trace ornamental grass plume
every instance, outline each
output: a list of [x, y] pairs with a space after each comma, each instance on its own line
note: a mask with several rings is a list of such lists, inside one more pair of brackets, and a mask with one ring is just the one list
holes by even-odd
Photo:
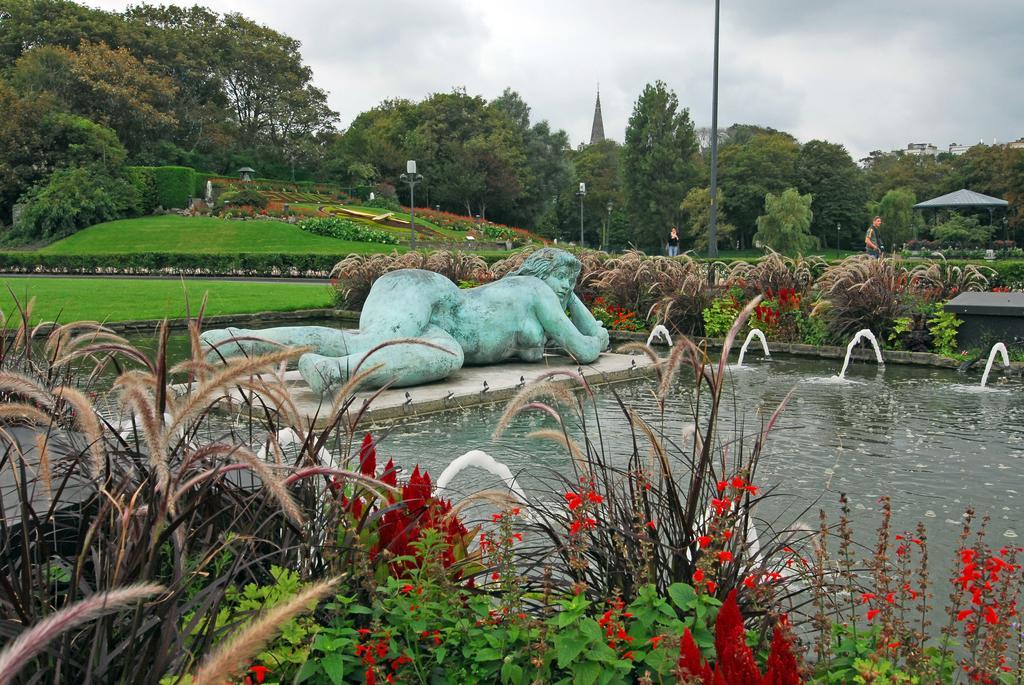
[[135, 606], [143, 600], [165, 591], [163, 586], [153, 583], [143, 583], [96, 594], [53, 613], [22, 632], [0, 652], [0, 685], [6, 685], [37, 655], [60, 635], [94, 619]]
[[340, 578], [334, 578], [308, 587], [292, 598], [266, 611], [262, 616], [230, 638], [206, 658], [194, 675], [192, 681], [193, 685], [221, 685], [244, 671], [264, 645], [279, 632], [283, 625], [293, 618], [303, 613], [313, 610], [319, 601], [333, 592], [339, 583]]

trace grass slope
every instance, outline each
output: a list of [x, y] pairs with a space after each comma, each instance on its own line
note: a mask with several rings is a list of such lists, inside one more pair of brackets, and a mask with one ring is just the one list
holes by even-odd
[[46, 254], [116, 254], [154, 252], [193, 253], [298, 253], [337, 254], [389, 252], [406, 249], [399, 246], [347, 241], [310, 234], [293, 225], [276, 221], [236, 221], [205, 217], [185, 217], [174, 215], [165, 215], [115, 221], [95, 225], [43, 248], [39, 252]]
[[[0, 308], [9, 321], [18, 316], [11, 290], [23, 306], [32, 297], [36, 298], [32, 312], [32, 322], [90, 320], [110, 322], [184, 317], [186, 297], [182, 282], [177, 280], [100, 279], [96, 278], [0, 278]], [[334, 293], [327, 285], [190, 280], [185, 282], [192, 314], [196, 313], [205, 293], [209, 293], [206, 315], [253, 313], [331, 307]]]

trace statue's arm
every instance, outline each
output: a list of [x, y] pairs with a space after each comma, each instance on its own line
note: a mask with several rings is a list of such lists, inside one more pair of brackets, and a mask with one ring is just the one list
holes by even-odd
[[[534, 305], [535, 314], [542, 325], [546, 335], [564, 349], [580, 363], [589, 363], [597, 359], [600, 353], [608, 347], [608, 332], [599, 327], [593, 335], [584, 334], [565, 313], [553, 292], [538, 292]], [[569, 309], [572, 311], [572, 302]]]
[[603, 323], [597, 320], [586, 306], [574, 292], [569, 302], [568, 310], [570, 318], [578, 330], [585, 335], [597, 335], [599, 330], [603, 329]]

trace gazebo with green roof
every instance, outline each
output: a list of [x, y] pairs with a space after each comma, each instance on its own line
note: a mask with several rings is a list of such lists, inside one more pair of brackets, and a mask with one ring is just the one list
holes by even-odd
[[1010, 204], [1005, 200], [965, 189], [961, 189], [944, 195], [918, 203], [912, 207], [916, 210], [923, 210], [928, 209], [937, 210], [946, 208], [955, 209], [988, 209], [991, 226], [993, 222], [993, 213], [998, 208], [1006, 209]]

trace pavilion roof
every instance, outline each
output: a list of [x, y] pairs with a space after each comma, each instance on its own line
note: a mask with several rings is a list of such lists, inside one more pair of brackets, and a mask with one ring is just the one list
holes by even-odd
[[914, 209], [948, 207], [1006, 207], [1009, 203], [1004, 200], [965, 189], [961, 189], [914, 205]]

